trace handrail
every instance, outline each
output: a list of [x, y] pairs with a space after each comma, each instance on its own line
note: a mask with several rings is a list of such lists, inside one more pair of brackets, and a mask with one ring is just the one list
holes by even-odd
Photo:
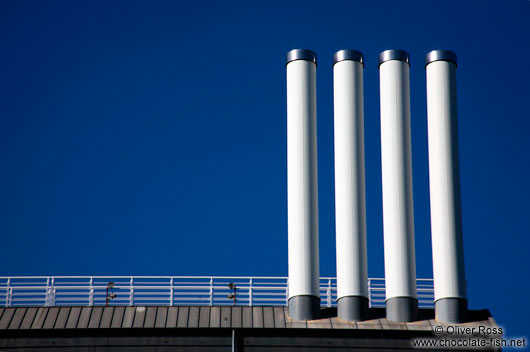
[[[75, 305], [82, 306], [105, 305], [164, 305], [168, 306], [189, 305], [211, 305], [282, 306], [287, 305], [288, 291], [287, 277], [272, 276], [266, 277], [236, 276], [0, 276], [0, 306], [8, 307], [15, 306], [48, 306]], [[321, 277], [320, 283], [321, 306], [328, 307], [336, 306], [337, 292], [336, 277]], [[368, 278], [370, 307], [385, 307], [385, 278]], [[433, 308], [434, 292], [432, 279], [417, 278], [419, 306], [423, 308]], [[236, 287], [235, 298], [229, 295], [235, 293], [227, 285], [232, 282]]]

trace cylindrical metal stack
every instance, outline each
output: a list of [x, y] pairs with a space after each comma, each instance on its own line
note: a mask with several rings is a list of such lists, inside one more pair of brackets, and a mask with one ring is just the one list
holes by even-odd
[[431, 206], [431, 225], [436, 319], [448, 323], [458, 323], [464, 321], [467, 308], [464, 265], [462, 223], [460, 191], [457, 120], [456, 78], [457, 57], [453, 52], [445, 50], [433, 50], [426, 56], [429, 161], [430, 196]]
[[[381, 124], [381, 142], [386, 308], [388, 320], [406, 322], [417, 320], [418, 302], [416, 290], [416, 274], [412, 174], [409, 57], [408, 53], [401, 50], [386, 50], [379, 54]], [[334, 85], [335, 181], [337, 275], [337, 302], [339, 318], [352, 321], [368, 319], [369, 294], [368, 289], [364, 141], [363, 55], [356, 50], [341, 50], [335, 53], [333, 63]], [[467, 309], [465, 284], [459, 173], [456, 92], [456, 56], [452, 51], [436, 50], [429, 53], [426, 58], [431, 212], [436, 319], [448, 323], [464, 322]], [[292, 318], [300, 320], [317, 319], [320, 311], [319, 268], [316, 106], [316, 54], [310, 50], [296, 49], [287, 53], [287, 106], [289, 281], [289, 313]]]
[[353, 50], [341, 50], [335, 53], [333, 69], [334, 75], [334, 110], [335, 178], [336, 230], [337, 282], [337, 302], [339, 318], [346, 320], [357, 321], [366, 319], [369, 305], [367, 279], [366, 211], [365, 190], [364, 130], [363, 75], [363, 54]]
[[300, 49], [288, 51], [286, 68], [287, 72], [287, 133], [288, 203], [288, 230], [289, 270], [289, 313], [293, 318], [301, 320], [309, 320], [318, 317], [320, 308], [318, 231], [318, 198], [317, 175], [317, 142], [316, 107], [316, 54], [310, 50]]
[[380, 87], [381, 131], [382, 175], [383, 205], [384, 246], [387, 319], [394, 321], [405, 322], [415, 320], [417, 315], [416, 279], [413, 205], [410, 111], [409, 57], [407, 52], [399, 50], [386, 50], [379, 55]]

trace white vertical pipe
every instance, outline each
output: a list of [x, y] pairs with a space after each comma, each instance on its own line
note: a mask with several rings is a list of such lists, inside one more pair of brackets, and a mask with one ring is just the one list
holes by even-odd
[[466, 299], [461, 208], [459, 172], [457, 118], [456, 75], [456, 54], [450, 51], [442, 50], [434, 50], [429, 53], [426, 58], [427, 94], [428, 125], [429, 167], [431, 212], [431, 224], [433, 263], [433, 270], [435, 290], [436, 314], [437, 319], [450, 323], [463, 321], [467, 304]]
[[398, 50], [386, 50], [380, 54], [379, 60], [380, 82], [381, 134], [383, 206], [384, 245], [387, 318], [396, 321], [414, 321], [417, 311], [413, 204], [410, 117], [410, 101], [409, 60], [408, 53]]
[[342, 50], [335, 53], [333, 69], [334, 75], [334, 128], [335, 162], [336, 247], [337, 263], [337, 289], [338, 311], [339, 317], [345, 320], [364, 320], [368, 307], [366, 228], [364, 137], [363, 73], [363, 57], [360, 52], [352, 50]]
[[289, 265], [289, 311], [292, 317], [298, 319], [314, 319], [318, 314], [320, 302], [319, 285], [318, 217], [317, 159], [316, 106], [316, 54], [310, 50], [296, 49], [287, 53], [287, 136], [288, 188], [288, 235]]

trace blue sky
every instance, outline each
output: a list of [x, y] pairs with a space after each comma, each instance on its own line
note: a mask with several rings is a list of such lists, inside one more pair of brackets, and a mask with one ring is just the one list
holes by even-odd
[[432, 277], [428, 182], [428, 165], [424, 55], [432, 49], [451, 49], [458, 54], [459, 131], [466, 272], [471, 309], [488, 308], [509, 335], [529, 335], [526, 323], [528, 316], [530, 221], [529, 211], [530, 131], [529, 106], [530, 2], [525, 0], [491, 1], [259, 2], [93, 1], [4, 1], [0, 1], [0, 232], [1, 240], [0, 275], [287, 275], [286, 146], [286, 106], [285, 53], [292, 48], [309, 48], [317, 52], [319, 198], [321, 275], [335, 276], [332, 72], [332, 54], [339, 49], [357, 49], [365, 53], [365, 121], [369, 276], [384, 276], [381, 195], [378, 52], [392, 47], [407, 50], [411, 56], [412, 150], [418, 277]]

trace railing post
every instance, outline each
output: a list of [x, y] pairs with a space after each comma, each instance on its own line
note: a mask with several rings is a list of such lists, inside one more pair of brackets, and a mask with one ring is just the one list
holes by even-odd
[[94, 292], [93, 281], [93, 277], [90, 277], [89, 284], [89, 306], [93, 306], [94, 302]]
[[331, 307], [332, 300], [331, 291], [331, 278], [328, 279], [327, 296], [327, 307]]
[[51, 306], [55, 306], [55, 292], [56, 294], [55, 281], [53, 276], [51, 279], [50, 296], [50, 304]]
[[10, 282], [11, 278], [9, 278], [7, 279], [6, 292], [6, 300], [5, 305], [6, 307], [10, 307], [11, 306], [12, 294], [12, 289], [10, 286]]
[[210, 277], [210, 300], [209, 305], [212, 306], [213, 304], [213, 289], [214, 291], [213, 284], [213, 277]]
[[371, 280], [372, 279], [368, 278], [368, 292], [369, 304], [369, 308], [373, 307], [372, 306], [372, 293]]
[[132, 276], [130, 279], [130, 284], [129, 301], [129, 306], [133, 306], [134, 302], [134, 279]]
[[288, 306], [289, 290], [289, 281], [287, 277], [286, 283], [285, 298], [285, 306]]
[[174, 290], [173, 286], [174, 282], [174, 278], [172, 276], [170, 279], [170, 306], [173, 306], [173, 296]]
[[51, 278], [47, 277], [46, 282], [46, 291], [45, 302], [45, 306], [49, 306], [50, 300], [50, 288], [49, 290], [50, 284], [50, 279]]
[[254, 279], [250, 278], [249, 283], [249, 306], [252, 306], [253, 304], [253, 280]]

